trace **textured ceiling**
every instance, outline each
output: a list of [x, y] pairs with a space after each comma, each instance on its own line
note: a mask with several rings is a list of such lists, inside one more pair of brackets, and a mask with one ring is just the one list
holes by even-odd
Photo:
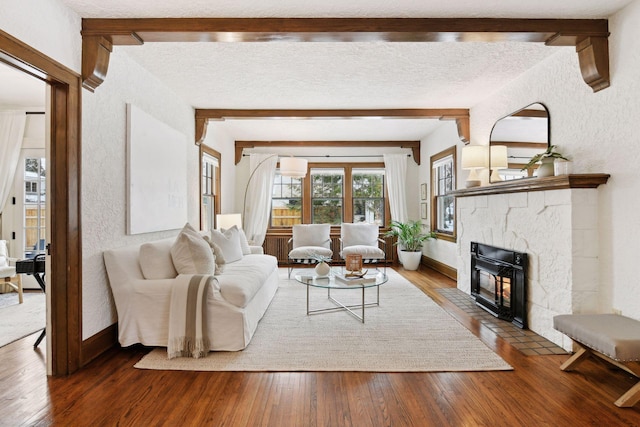
[[631, 0], [538, 0], [534, 1], [512, 0], [393, 0], [257, 0], [107, 0], [61, 0], [81, 16], [89, 18], [177, 17], [433, 17], [499, 17], [522, 18], [605, 18], [628, 4]]
[[[153, 43], [133, 47], [116, 46], [112, 55], [127, 54], [166, 84], [180, 97], [196, 108], [280, 109], [462, 108], [470, 108], [560, 49], [529, 43], [334, 43], [328, 42], [306, 43], [279, 42], [275, 43]], [[578, 18], [605, 18], [625, 6], [631, 0], [540, 0], [527, 2], [520, 0], [420, 0], [355, 0], [347, 2], [343, 0], [224, 0], [60, 0], [84, 18], [191, 17], [427, 17]], [[390, 120], [295, 121], [251, 120], [231, 120], [215, 123], [236, 139], [274, 140], [297, 139], [420, 139], [434, 128], [434, 121]]]

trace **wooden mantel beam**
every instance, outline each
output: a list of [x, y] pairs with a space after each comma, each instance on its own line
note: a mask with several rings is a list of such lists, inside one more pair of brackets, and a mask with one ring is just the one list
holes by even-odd
[[357, 119], [423, 119], [456, 120], [460, 139], [468, 144], [470, 138], [469, 123], [469, 109], [372, 109], [350, 110], [329, 110], [325, 109], [309, 110], [267, 109], [262, 110], [220, 109], [196, 109], [195, 116], [195, 138], [196, 144], [202, 143], [206, 136], [207, 125], [210, 120], [243, 119], [344, 119], [352, 120]]
[[134, 18], [130, 19], [82, 19], [83, 52], [83, 85], [92, 91], [103, 81], [107, 71], [110, 49], [105, 49], [106, 45], [140, 45], [151, 42], [352, 42], [501, 42], [510, 41], [543, 43], [553, 46], [576, 46], [583, 78], [596, 92], [609, 86], [609, 66], [607, 40], [609, 35], [607, 19], [514, 19], [492, 18]]

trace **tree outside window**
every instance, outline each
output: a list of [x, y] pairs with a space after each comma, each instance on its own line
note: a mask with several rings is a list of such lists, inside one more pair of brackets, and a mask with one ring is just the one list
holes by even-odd
[[389, 216], [389, 210], [383, 163], [317, 163], [311, 165], [306, 178], [291, 178], [283, 177], [276, 171], [272, 194], [271, 227], [276, 228], [290, 227], [295, 224], [308, 223], [339, 225], [343, 222], [361, 222], [372, 223], [384, 228]]
[[338, 225], [342, 223], [343, 213], [343, 195], [344, 173], [344, 169], [311, 169], [311, 192], [312, 214], [311, 223], [318, 224], [327, 224]]
[[385, 193], [384, 170], [378, 169], [353, 169], [352, 178], [353, 223], [357, 222], [374, 223], [380, 226], [384, 226], [385, 222]]

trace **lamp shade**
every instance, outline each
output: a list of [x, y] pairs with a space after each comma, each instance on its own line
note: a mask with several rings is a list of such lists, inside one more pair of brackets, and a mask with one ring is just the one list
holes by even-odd
[[462, 156], [461, 167], [464, 169], [470, 169], [489, 168], [489, 151], [488, 146], [480, 145], [469, 145], [462, 148]]
[[305, 176], [307, 172], [307, 160], [305, 159], [293, 157], [284, 157], [280, 159], [280, 171], [281, 175], [290, 177], [301, 178]]
[[508, 168], [507, 146], [501, 145], [492, 145], [490, 148], [490, 169], [504, 169]]
[[240, 230], [242, 227], [242, 219], [240, 213], [233, 213], [231, 214], [220, 214], [216, 215], [216, 224], [218, 229], [228, 229], [236, 225]]

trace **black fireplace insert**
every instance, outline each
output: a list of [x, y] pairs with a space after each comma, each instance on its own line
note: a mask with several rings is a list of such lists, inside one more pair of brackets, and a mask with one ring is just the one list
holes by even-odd
[[527, 264], [527, 254], [474, 242], [471, 242], [471, 294], [475, 299], [477, 305], [497, 317], [510, 322], [521, 328], [527, 328], [526, 274]]

